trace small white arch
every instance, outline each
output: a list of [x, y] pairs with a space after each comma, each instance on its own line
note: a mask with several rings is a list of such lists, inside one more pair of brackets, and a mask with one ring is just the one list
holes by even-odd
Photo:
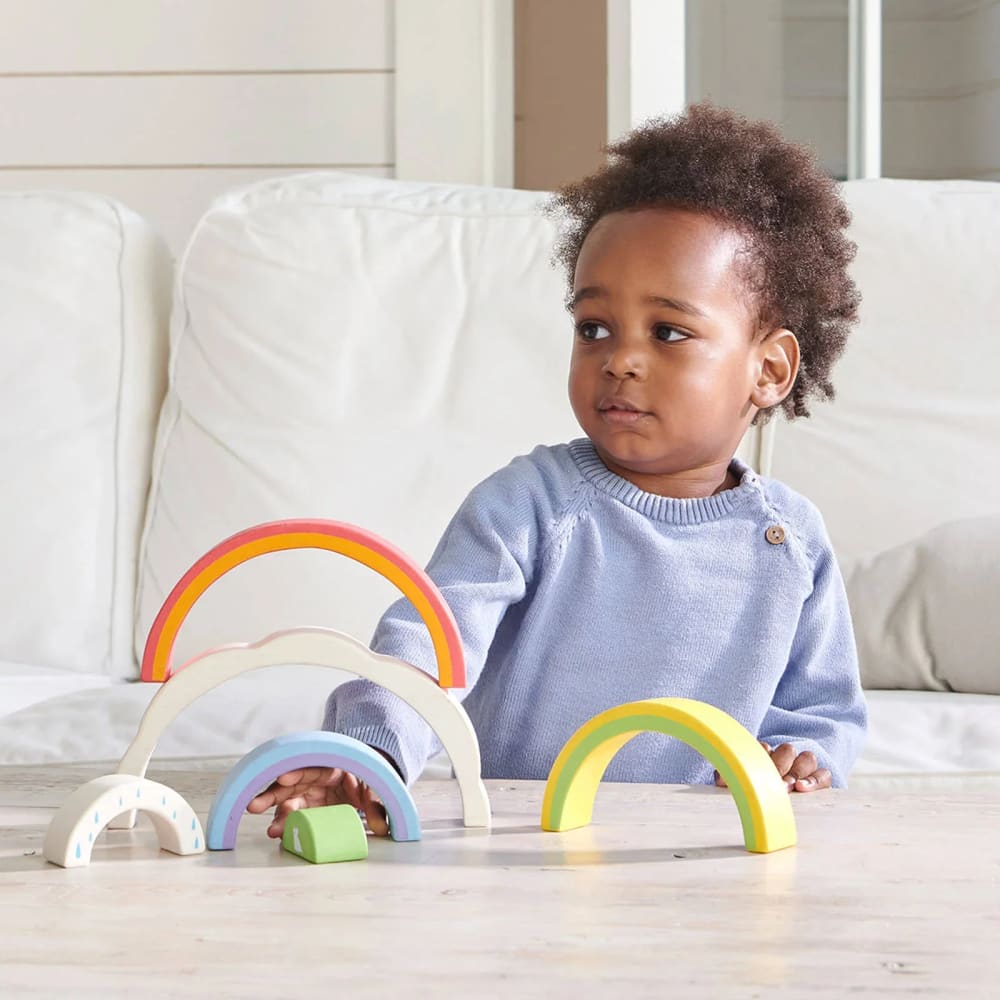
[[149, 814], [155, 828], [161, 849], [180, 855], [202, 853], [205, 849], [205, 840], [200, 821], [192, 808], [177, 792], [165, 785], [145, 778], [126, 774], [112, 774], [93, 779], [76, 789], [58, 809], [47, 829], [43, 850], [45, 859], [64, 868], [83, 867], [90, 863], [93, 846], [102, 830], [117, 816], [137, 810]]

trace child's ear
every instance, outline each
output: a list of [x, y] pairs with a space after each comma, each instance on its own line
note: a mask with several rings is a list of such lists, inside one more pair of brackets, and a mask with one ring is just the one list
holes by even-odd
[[760, 410], [772, 407], [784, 400], [791, 390], [798, 372], [800, 360], [800, 351], [797, 339], [791, 331], [779, 327], [767, 334], [756, 346], [757, 364], [757, 377], [751, 393], [751, 403]]

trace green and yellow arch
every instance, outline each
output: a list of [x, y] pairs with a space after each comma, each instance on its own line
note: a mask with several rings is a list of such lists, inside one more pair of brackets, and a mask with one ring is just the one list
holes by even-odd
[[796, 826], [787, 790], [767, 752], [747, 729], [721, 709], [700, 701], [681, 698], [660, 698], [627, 703], [600, 713], [577, 730], [562, 749], [551, 770], [545, 790], [542, 814], [542, 829], [549, 831], [563, 831], [589, 825], [598, 786], [612, 758], [629, 740], [643, 732], [658, 732], [678, 738], [702, 754], [722, 775], [734, 796], [742, 824], [746, 850], [758, 853], [770, 853], [796, 844]]

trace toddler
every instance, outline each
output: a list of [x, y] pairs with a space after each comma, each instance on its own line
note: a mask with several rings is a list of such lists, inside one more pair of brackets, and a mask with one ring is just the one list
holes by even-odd
[[[566, 267], [573, 328], [568, 397], [585, 437], [518, 457], [473, 489], [447, 528], [426, 568], [451, 608], [461, 633], [469, 678], [463, 701], [479, 737], [484, 778], [544, 779], [566, 739], [593, 715], [623, 702], [666, 696], [700, 699], [722, 708], [759, 737], [792, 792], [843, 786], [864, 738], [866, 716], [845, 589], [820, 514], [810, 502], [778, 481], [760, 476], [733, 455], [751, 423], [809, 416], [809, 399], [833, 397], [830, 372], [857, 314], [858, 294], [846, 271], [855, 249], [844, 233], [850, 217], [835, 187], [805, 150], [783, 140], [774, 128], [711, 106], [697, 104], [675, 119], [650, 121], [608, 148], [609, 162], [594, 174], [557, 192], [549, 206], [564, 222], [555, 257]], [[395, 696], [370, 681], [354, 681], [336, 688], [328, 702], [324, 726], [376, 747], [412, 783], [438, 746], [427, 724]], [[368, 787], [339, 769], [312, 768], [284, 775], [249, 805], [254, 813], [277, 807], [268, 835], [279, 836], [290, 810], [345, 801], [364, 811], [372, 832], [386, 833], [385, 815]], [[647, 732], [628, 743], [610, 763], [606, 781], [719, 783], [705, 758], [682, 742]], [[392, 605], [379, 624], [371, 647], [435, 673], [436, 663], [428, 632], [408, 600]]]

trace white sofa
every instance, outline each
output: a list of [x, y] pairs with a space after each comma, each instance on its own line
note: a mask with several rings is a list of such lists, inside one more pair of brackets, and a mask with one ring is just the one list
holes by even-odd
[[[195, 559], [231, 533], [258, 522], [291, 517], [326, 517], [367, 526], [423, 562], [459, 499], [484, 475], [535, 444], [579, 435], [564, 395], [570, 333], [562, 274], [548, 262], [553, 232], [534, 193], [395, 182], [330, 172], [267, 181], [217, 198], [174, 266], [155, 232], [129, 210], [92, 194], [0, 193], [0, 333], [5, 353], [0, 431], [4, 536], [0, 624], [0, 764], [116, 760], [157, 685], [135, 683], [145, 635], [166, 594]], [[834, 376], [840, 398], [809, 420], [752, 430], [740, 449], [746, 459], [810, 496], [824, 512], [849, 583], [867, 681], [897, 690], [870, 690], [870, 739], [856, 773], [1000, 771], [1000, 575], [1000, 464], [992, 459], [1000, 431], [1000, 286], [997, 276], [1000, 188], [987, 183], [874, 181], [844, 185], [859, 251], [854, 270], [864, 297], [862, 322]], [[365, 639], [395, 591], [386, 581], [347, 559], [308, 550], [268, 555], [237, 568], [204, 594], [181, 629], [174, 660], [229, 642], [256, 640], [281, 627], [326, 624]], [[204, 760], [238, 754], [276, 734], [317, 727], [334, 672], [291, 665], [241, 677], [202, 697], [168, 731], [158, 755]]]

